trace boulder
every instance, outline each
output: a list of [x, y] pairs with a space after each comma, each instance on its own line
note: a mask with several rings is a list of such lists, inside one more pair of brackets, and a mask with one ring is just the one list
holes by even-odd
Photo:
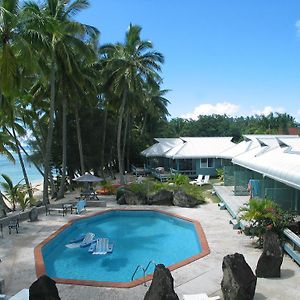
[[117, 199], [117, 204], [121, 205], [125, 205], [126, 203], [125, 197], [124, 194]]
[[60, 300], [60, 299], [56, 285], [56, 282], [50, 278], [46, 275], [42, 275], [42, 276], [38, 278], [35, 282], [33, 282], [29, 289], [29, 300]]
[[152, 282], [148, 290], [145, 295], [144, 300], [179, 300], [179, 298], [175, 292], [174, 289], [174, 285], [172, 276], [169, 270], [162, 264], [157, 264], [159, 265], [156, 265], [154, 273]]
[[148, 200], [148, 204], [153, 205], [166, 205], [170, 206], [173, 205], [173, 194], [172, 192], [165, 189], [161, 189], [155, 194], [150, 196]]
[[29, 212], [29, 218], [30, 222], [34, 222], [38, 220], [38, 211], [37, 207], [33, 207]]
[[225, 300], [252, 300], [254, 297], [257, 279], [249, 266], [246, 262], [243, 255], [238, 253], [232, 255], [228, 255], [223, 258], [222, 268], [223, 272], [223, 278], [221, 283], [221, 287], [224, 299]]
[[188, 195], [183, 191], [182, 190], [178, 190], [174, 192], [173, 200], [173, 204], [176, 206], [183, 207], [187, 207], [191, 208], [192, 207], [197, 207], [195, 206], [199, 205], [199, 200], [192, 196]]
[[280, 277], [280, 269], [282, 264], [283, 258], [283, 251], [282, 246], [276, 233], [272, 231], [267, 231], [264, 236], [263, 252], [260, 257], [257, 264], [256, 271], [256, 276], [266, 278], [273, 278]]
[[131, 191], [127, 190], [125, 190], [124, 195], [124, 197], [126, 204], [131, 205], [143, 205], [147, 203], [146, 198], [145, 196], [142, 196]]

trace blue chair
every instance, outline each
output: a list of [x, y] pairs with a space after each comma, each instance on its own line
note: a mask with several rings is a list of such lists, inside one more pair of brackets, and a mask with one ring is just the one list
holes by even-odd
[[80, 199], [74, 207], [76, 210], [76, 214], [80, 214], [84, 209], [85, 211], [86, 201], [87, 200], [81, 199]]

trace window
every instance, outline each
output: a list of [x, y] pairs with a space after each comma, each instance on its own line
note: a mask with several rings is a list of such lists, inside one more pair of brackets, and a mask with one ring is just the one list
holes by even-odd
[[212, 158], [201, 158], [201, 162], [200, 167], [203, 168], [213, 168], [214, 166], [214, 159]]

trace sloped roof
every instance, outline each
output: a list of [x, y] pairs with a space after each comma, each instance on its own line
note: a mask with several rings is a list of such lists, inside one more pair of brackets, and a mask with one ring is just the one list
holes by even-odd
[[160, 157], [165, 156], [165, 153], [176, 146], [176, 145], [183, 144], [183, 141], [179, 138], [155, 138], [156, 142], [157, 140], [158, 142], [151, 146], [141, 152], [142, 155], [148, 157]]
[[165, 154], [167, 157], [171, 157], [174, 159], [188, 159], [206, 157], [219, 157], [220, 153], [225, 150], [230, 148], [235, 145], [231, 141], [233, 137], [180, 137], [185, 142], [182, 146], [172, 150]]
[[[292, 147], [287, 146], [290, 141], [294, 145], [299, 145], [300, 141], [300, 137], [286, 138], [282, 138], [272, 137], [273, 140], [269, 139], [259, 138], [257, 140], [263, 143], [256, 147], [232, 158], [233, 163], [257, 172], [273, 179], [295, 188], [300, 189], [300, 152], [291, 151]], [[269, 142], [267, 144], [263, 142]]]

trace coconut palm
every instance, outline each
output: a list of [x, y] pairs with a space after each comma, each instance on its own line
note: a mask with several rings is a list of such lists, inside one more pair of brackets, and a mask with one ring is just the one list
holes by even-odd
[[88, 26], [75, 21], [71, 18], [81, 10], [89, 7], [89, 2], [85, 0], [69, 1], [71, 0], [48, 0], [40, 5], [32, 2], [26, 2], [24, 5], [24, 10], [26, 14], [26, 29], [34, 42], [36, 47], [40, 50], [41, 57], [47, 58], [44, 67], [44, 71], [49, 73], [50, 89], [50, 97], [49, 122], [44, 161], [44, 175], [43, 198], [44, 203], [48, 203], [48, 179], [50, 168], [50, 161], [53, 133], [55, 113], [56, 79], [59, 71], [59, 67], [62, 63], [66, 66], [69, 73], [72, 73], [72, 67], [70, 60], [69, 51], [72, 47], [76, 49], [86, 50], [84, 40], [79, 37], [84, 37], [88, 36], [95, 40], [99, 32], [94, 27]]
[[123, 121], [126, 108], [130, 97], [134, 94], [142, 94], [145, 83], [150, 84], [156, 84], [162, 81], [158, 73], [161, 69], [160, 64], [164, 62], [163, 54], [152, 50], [153, 46], [150, 41], [145, 41], [140, 38], [141, 27], [131, 25], [131, 23], [127, 32], [124, 43], [118, 43], [114, 45], [105, 45], [100, 49], [100, 53], [105, 59], [104, 64], [107, 74], [107, 82], [111, 87], [112, 91], [118, 96], [120, 102], [118, 108], [117, 150], [118, 156], [118, 162], [121, 182], [124, 183], [124, 163], [122, 159], [122, 145], [121, 141]]

